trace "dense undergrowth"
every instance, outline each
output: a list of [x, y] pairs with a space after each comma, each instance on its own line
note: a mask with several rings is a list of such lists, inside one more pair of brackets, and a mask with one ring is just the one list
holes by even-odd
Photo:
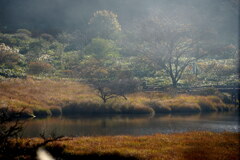
[[101, 113], [108, 114], [148, 114], [162, 113], [185, 112], [189, 112], [193, 113], [200, 112], [227, 111], [234, 109], [233, 106], [225, 104], [222, 97], [218, 95], [189, 95], [185, 94], [173, 95], [167, 93], [147, 92], [140, 92], [127, 95], [128, 99], [126, 100], [120, 97], [109, 100], [105, 103], [98, 97], [95, 90], [86, 84], [68, 80], [61, 80], [39, 79], [28, 78], [26, 79], [5, 79], [0, 82], [0, 107], [9, 107], [14, 112], [25, 108], [24, 113], [24, 117], [34, 116], [38, 117], [53, 116], [58, 116], [62, 114], [66, 115], [71, 114], [103, 114]]
[[[239, 150], [239, 133], [223, 133], [201, 132], [190, 132], [186, 133], [164, 134], [159, 134], [148, 136], [132, 137], [134, 136], [117, 136], [95, 137], [86, 137], [68, 138], [46, 144], [45, 149], [49, 151], [56, 159], [69, 160], [79, 159], [94, 160], [104, 159], [105, 160], [115, 159], [128, 160], [168, 160], [170, 159], [181, 160], [237, 160], [240, 158]], [[9, 145], [6, 152], [0, 156], [1, 159], [20, 159], [24, 160], [35, 159], [36, 155], [37, 145], [43, 142], [43, 139], [38, 138], [27, 139], [18, 139], [17, 141], [13, 140], [11, 145]]]

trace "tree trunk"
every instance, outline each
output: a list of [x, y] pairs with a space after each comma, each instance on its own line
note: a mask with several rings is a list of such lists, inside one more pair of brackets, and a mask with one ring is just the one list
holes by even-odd
[[177, 88], [177, 80], [176, 79], [172, 77], [172, 84], [173, 88]]
[[104, 96], [102, 99], [105, 104], [107, 101], [107, 100]]

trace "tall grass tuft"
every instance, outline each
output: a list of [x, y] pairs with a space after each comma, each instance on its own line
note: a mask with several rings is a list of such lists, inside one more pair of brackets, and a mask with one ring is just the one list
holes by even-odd
[[52, 116], [61, 116], [62, 114], [62, 109], [59, 107], [51, 107], [50, 110]]
[[74, 103], [69, 104], [62, 108], [62, 111], [64, 115], [81, 114], [150, 114], [155, 112], [150, 108], [141, 104], [134, 104], [129, 102], [125, 103], [123, 103], [117, 102], [119, 103], [114, 102], [102, 103], [97, 103], [93, 101], [84, 101], [86, 102]]
[[159, 102], [159, 101], [154, 100], [152, 101], [145, 102], [147, 103], [145, 104], [152, 108], [155, 112], [156, 113], [170, 113], [172, 111], [171, 107], [170, 107], [163, 102]]
[[189, 113], [194, 113], [201, 112], [201, 108], [200, 107], [197, 103], [185, 102], [179, 102], [177, 103], [171, 104], [170, 107], [173, 113], [174, 112], [182, 112], [187, 113], [191, 112]]

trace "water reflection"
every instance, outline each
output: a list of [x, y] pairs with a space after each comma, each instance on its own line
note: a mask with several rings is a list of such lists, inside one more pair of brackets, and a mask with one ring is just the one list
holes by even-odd
[[212, 131], [217, 132], [228, 131], [237, 132], [239, 131], [238, 124], [238, 117], [237, 113], [216, 113], [194, 114], [165, 114], [152, 116], [134, 115], [121, 115], [87, 116], [62, 117], [54, 118], [40, 119], [36, 119], [28, 120], [23, 135], [25, 137], [32, 137], [39, 136], [40, 132], [45, 132], [48, 136], [51, 132], [55, 132], [60, 135], [71, 136], [88, 136], [111, 135], [145, 135], [159, 133], [170, 133], [190, 131]]

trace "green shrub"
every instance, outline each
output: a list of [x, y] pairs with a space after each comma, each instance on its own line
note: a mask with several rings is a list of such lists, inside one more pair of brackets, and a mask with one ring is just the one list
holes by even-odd
[[12, 69], [8, 69], [4, 67], [6, 66], [0, 66], [0, 76], [2, 76], [8, 78], [18, 78], [16, 77], [22, 78], [26, 77], [26, 74], [24, 68], [18, 67]]

